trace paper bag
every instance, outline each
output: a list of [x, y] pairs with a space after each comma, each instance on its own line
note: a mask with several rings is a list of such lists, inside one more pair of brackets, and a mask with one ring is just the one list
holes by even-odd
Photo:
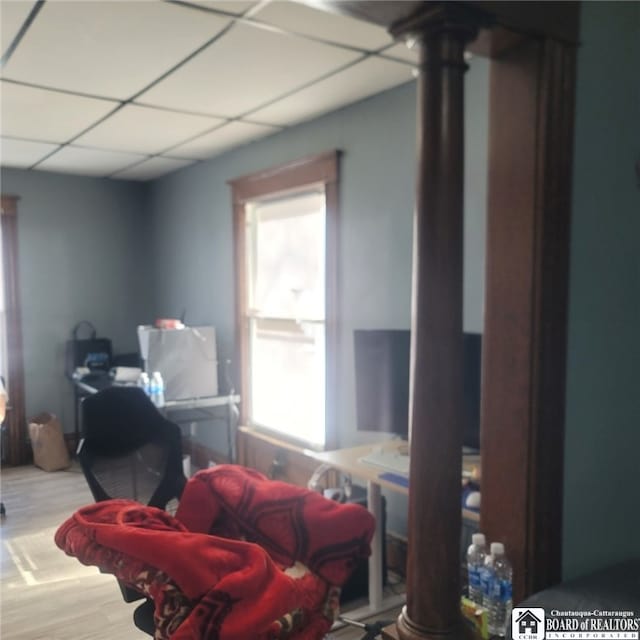
[[60, 422], [55, 415], [48, 413], [42, 413], [31, 419], [29, 423], [29, 435], [33, 450], [34, 464], [46, 471], [54, 471], [67, 468], [70, 464], [69, 454], [65, 442]]

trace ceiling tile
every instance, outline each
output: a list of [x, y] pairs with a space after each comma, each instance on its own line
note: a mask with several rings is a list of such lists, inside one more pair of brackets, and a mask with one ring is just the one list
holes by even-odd
[[1, 25], [0, 32], [0, 54], [4, 55], [8, 48], [11, 44], [36, 3], [30, 0], [16, 1], [9, 1], [5, 0], [0, 3], [0, 21]]
[[269, 3], [252, 17], [292, 32], [298, 33], [328, 41], [369, 50], [376, 50], [391, 43], [392, 38], [383, 27], [347, 16], [343, 16], [313, 8], [299, 3], [286, 1], [278, 1]]
[[110, 175], [145, 159], [144, 155], [140, 155], [70, 146], [66, 146], [36, 166], [37, 170], [44, 170], [92, 176], [105, 177]]
[[189, 158], [206, 159], [232, 148], [269, 135], [280, 129], [246, 122], [232, 122], [185, 144], [172, 149], [171, 154], [176, 156]]
[[136, 165], [115, 174], [111, 177], [119, 179], [141, 180], [144, 181], [157, 178], [184, 167], [193, 163], [189, 160], [173, 158], [161, 157], [154, 157]]
[[153, 87], [141, 96], [139, 102], [227, 117], [236, 117], [256, 107], [344, 65], [358, 58], [359, 54], [335, 47], [246, 25], [236, 25], [226, 34], [170, 76]]
[[409, 63], [418, 64], [419, 60], [419, 48], [417, 45], [410, 49], [405, 43], [401, 42], [390, 47], [380, 52], [383, 56], [401, 60], [409, 62]]
[[228, 20], [210, 13], [191, 10], [164, 2], [82, 2], [62, 1], [46, 2], [37, 17], [3, 71], [4, 77], [40, 85], [111, 98], [128, 99], [148, 85], [211, 38], [228, 24]]
[[2, 137], [0, 140], [0, 166], [6, 167], [23, 168], [27, 168], [32, 166], [56, 149], [59, 145]]
[[134, 105], [127, 105], [75, 141], [78, 145], [137, 153], [155, 154], [174, 146], [224, 122], [220, 119]]
[[257, 4], [257, 2], [255, 2], [240, 0], [189, 0], [190, 4], [199, 5], [212, 9], [236, 15], [244, 14], [249, 8]]
[[65, 93], [24, 86], [3, 81], [0, 85], [0, 129], [4, 135], [20, 138], [50, 142], [67, 142], [116, 108], [118, 103], [106, 100], [78, 96]]
[[276, 125], [292, 124], [315, 117], [390, 88], [412, 80], [411, 66], [375, 57], [372, 57], [347, 69], [260, 110], [253, 112], [250, 118]]

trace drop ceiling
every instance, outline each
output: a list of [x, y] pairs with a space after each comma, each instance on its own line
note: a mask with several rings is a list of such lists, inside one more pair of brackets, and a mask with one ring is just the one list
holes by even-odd
[[410, 81], [417, 56], [403, 45], [394, 42], [382, 27], [348, 17], [327, 13], [303, 4], [281, 0], [246, 1], [74, 0], [0, 0], [2, 67], [0, 73], [0, 161], [3, 166], [133, 180], [150, 180]]

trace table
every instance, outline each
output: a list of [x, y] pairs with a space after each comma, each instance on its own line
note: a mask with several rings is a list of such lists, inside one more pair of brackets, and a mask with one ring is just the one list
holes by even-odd
[[[390, 440], [384, 442], [330, 451], [320, 452], [305, 450], [305, 454], [313, 458], [320, 464], [326, 464], [342, 472], [365, 480], [367, 484], [367, 507], [376, 520], [376, 528], [372, 541], [372, 550], [369, 562], [369, 583], [368, 587], [369, 605], [364, 611], [350, 612], [349, 616], [356, 619], [360, 613], [365, 616], [399, 605], [404, 600], [404, 596], [395, 596], [384, 600], [383, 595], [383, 565], [382, 512], [381, 487], [408, 496], [409, 489], [404, 483], [393, 482], [380, 476], [387, 470], [359, 460], [374, 450], [397, 451], [408, 448], [408, 442], [401, 440]], [[463, 455], [463, 475], [479, 481], [480, 473], [480, 454]], [[471, 520], [478, 520], [478, 514], [462, 508], [463, 516]]]
[[227, 455], [229, 464], [233, 462], [235, 458], [233, 448], [233, 428], [234, 418], [237, 414], [236, 408], [240, 401], [240, 396], [236, 394], [229, 394], [227, 395], [222, 395], [170, 401], [165, 401], [164, 406], [159, 410], [166, 415], [180, 411], [191, 411], [188, 420], [184, 417], [176, 422], [190, 422], [190, 437], [192, 443], [195, 436], [194, 429], [194, 423], [199, 421], [211, 419], [214, 415], [208, 410], [217, 407], [227, 407], [227, 413], [226, 417], [227, 425]]
[[[228, 394], [226, 395], [211, 396], [176, 400], [168, 400], [159, 409], [167, 418], [170, 413], [190, 411], [189, 419], [175, 420], [180, 423], [190, 422], [190, 436], [193, 442], [194, 434], [193, 423], [200, 421], [210, 419], [214, 416], [209, 410], [218, 407], [227, 407], [227, 451], [229, 463], [234, 461], [233, 445], [233, 427], [235, 408], [240, 401], [240, 396], [236, 394]], [[106, 376], [94, 377], [87, 381], [74, 379], [75, 409], [75, 428], [76, 444], [80, 441], [81, 422], [80, 417], [80, 405], [84, 398], [106, 388], [116, 385], [110, 377]], [[121, 386], [136, 386], [129, 383]]]

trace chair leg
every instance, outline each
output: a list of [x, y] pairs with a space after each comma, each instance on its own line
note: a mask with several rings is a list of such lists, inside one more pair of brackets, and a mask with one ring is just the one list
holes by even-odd
[[155, 635], [154, 608], [154, 604], [153, 600], [147, 600], [136, 608], [133, 615], [134, 623], [137, 628], [151, 636]]

